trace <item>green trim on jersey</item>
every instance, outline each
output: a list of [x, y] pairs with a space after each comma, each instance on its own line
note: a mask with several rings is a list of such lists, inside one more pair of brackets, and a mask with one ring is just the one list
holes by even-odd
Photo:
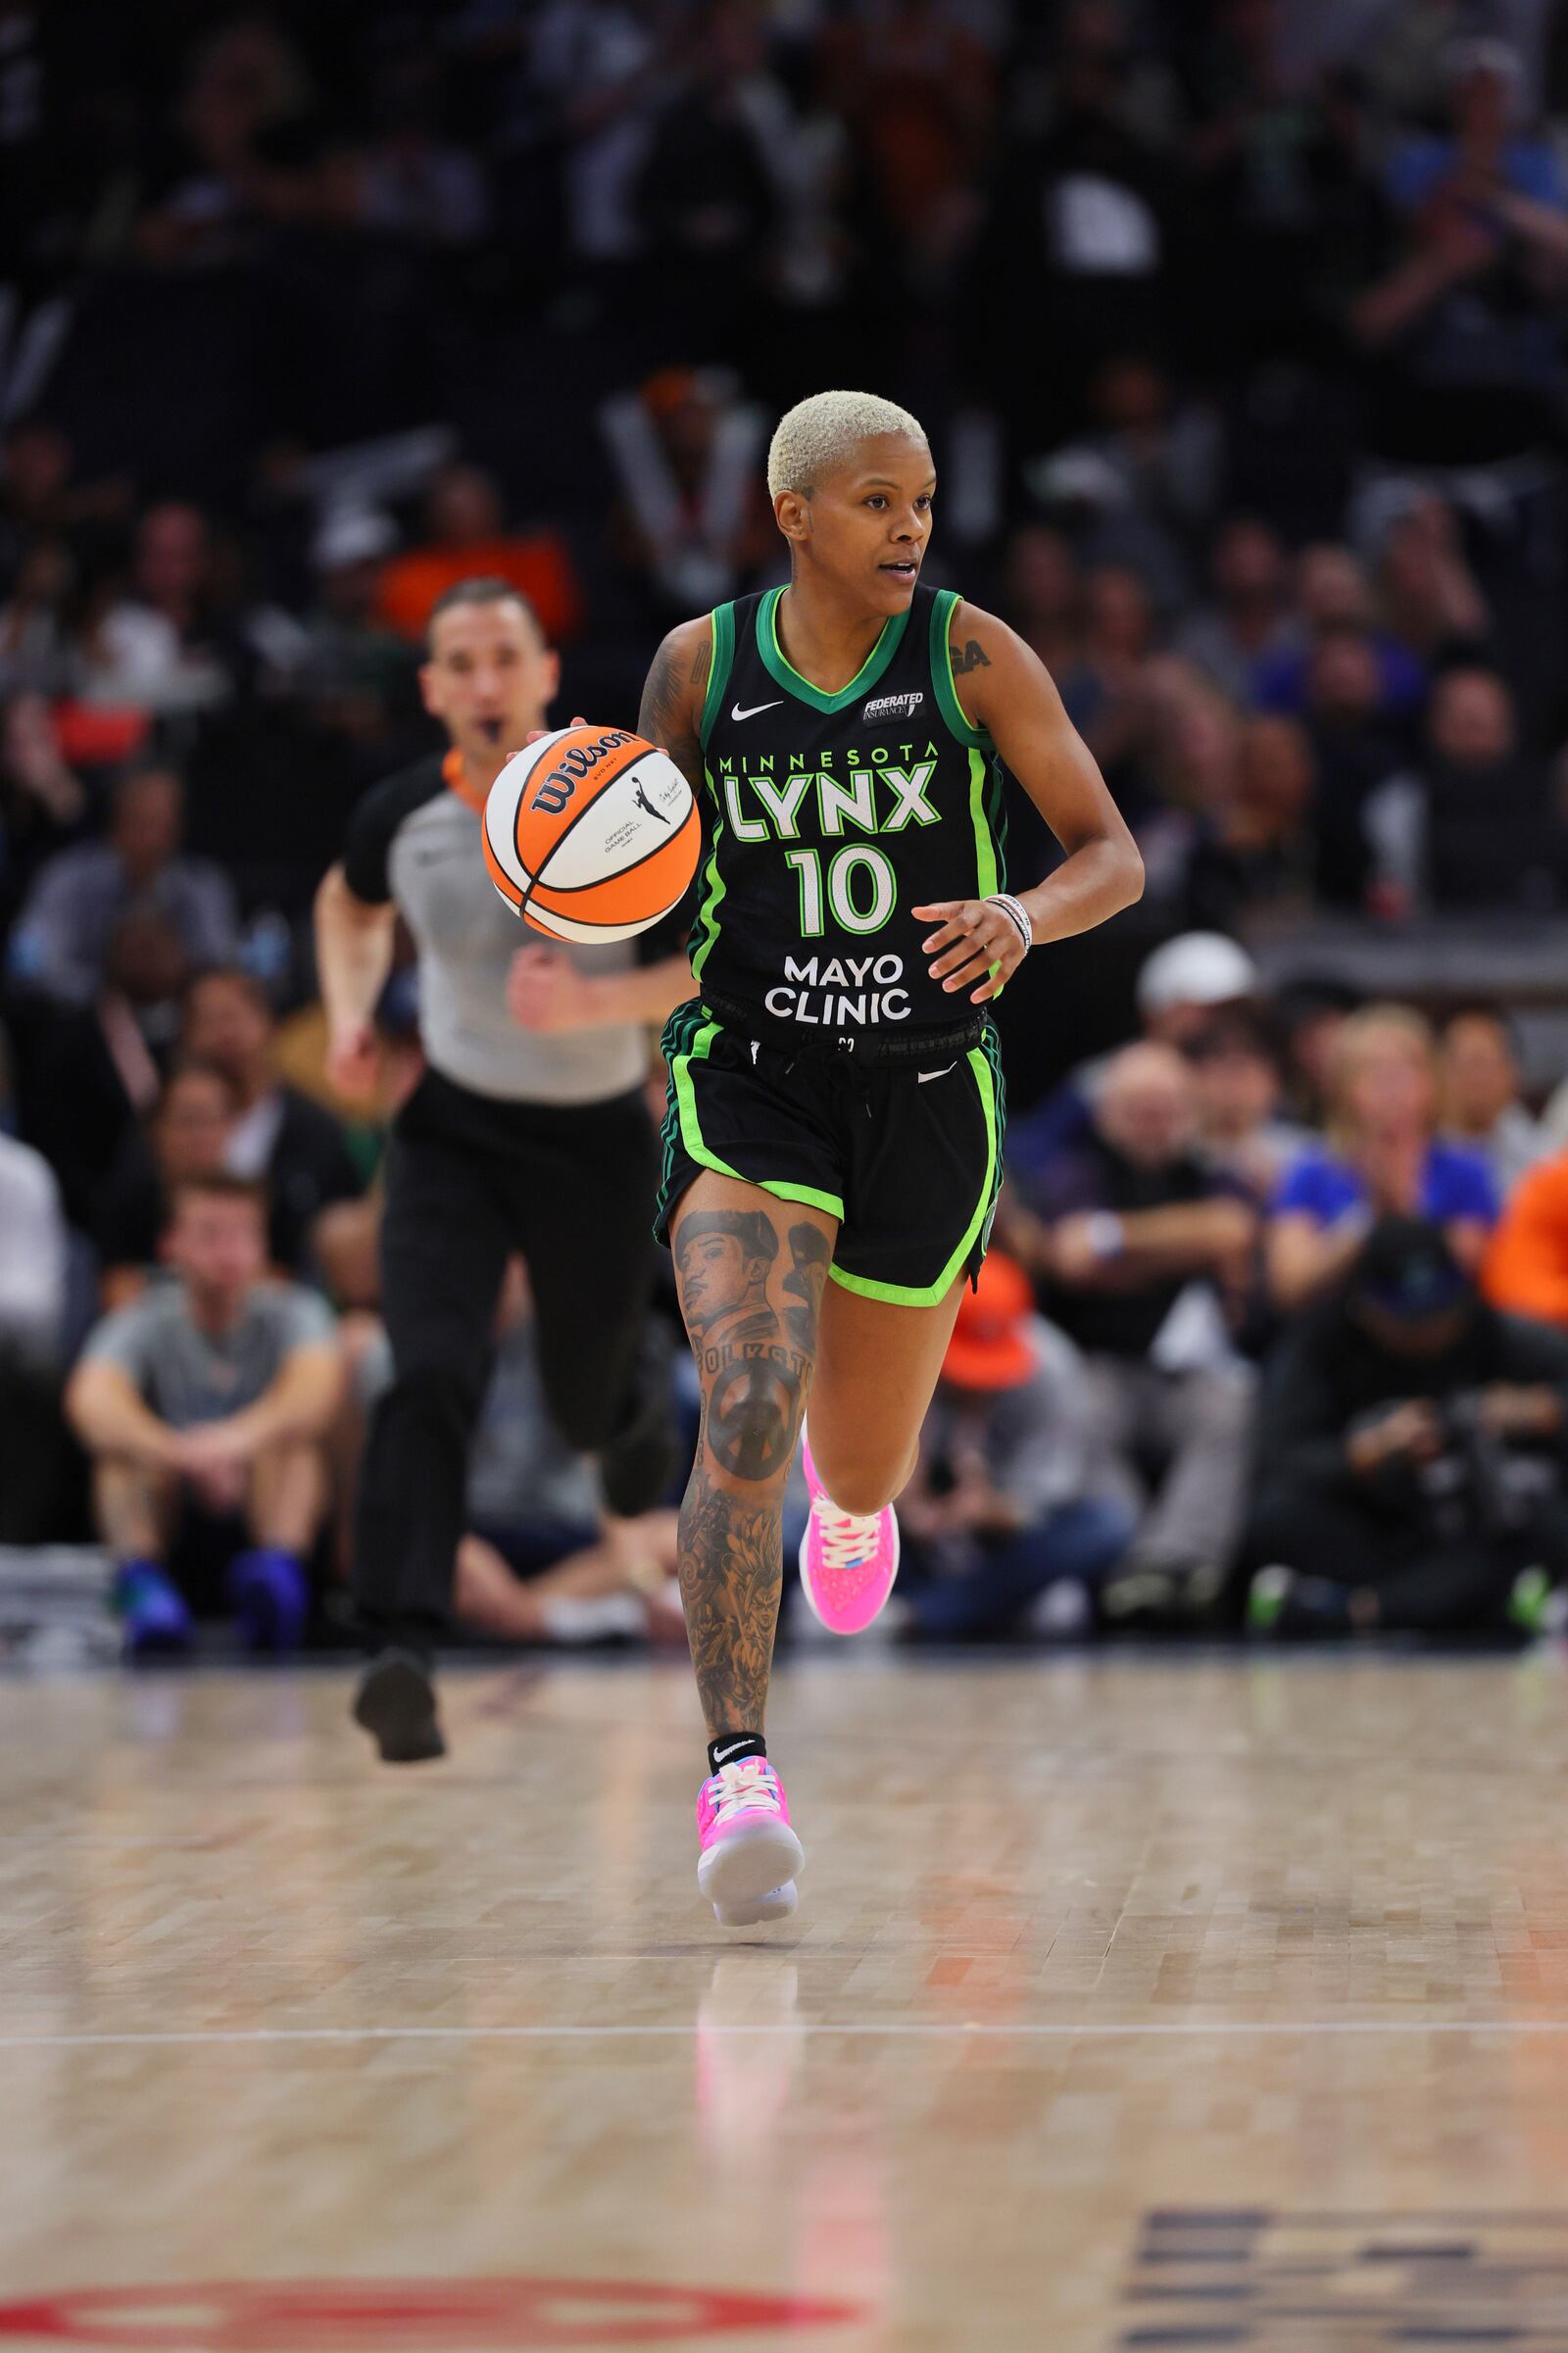
[[756, 629], [758, 653], [771, 677], [788, 692], [820, 712], [835, 713], [878, 683], [897, 652], [907, 624], [908, 612], [889, 617], [860, 670], [851, 682], [836, 693], [825, 693], [804, 677], [784, 656], [777, 634], [777, 608], [784, 591], [782, 586], [767, 592], [757, 611]]
[[705, 749], [712, 726], [719, 714], [732, 668], [734, 648], [734, 606], [732, 602], [713, 609], [710, 617], [712, 633], [710, 662], [707, 692], [699, 728], [700, 741]]
[[973, 726], [963, 711], [957, 696], [952, 664], [951, 624], [953, 613], [962, 600], [958, 591], [945, 590], [937, 592], [932, 609], [930, 627], [930, 668], [938, 703], [950, 731], [966, 747], [990, 750], [993, 741], [988, 731]]
[[698, 911], [697, 921], [704, 927], [704, 936], [691, 955], [691, 967], [694, 979], [700, 982], [704, 967], [719, 936], [720, 924], [717, 910], [726, 893], [726, 884], [718, 866], [719, 847], [726, 828], [711, 775], [705, 770], [708, 786], [714, 804], [711, 838], [704, 871], [705, 894]]
[[[757, 1187], [775, 1198], [810, 1205], [843, 1222], [845, 1211], [842, 1198], [811, 1187], [748, 1177], [710, 1151], [703, 1138], [690, 1070], [692, 1060], [706, 1061], [722, 1025], [698, 1008], [696, 1030], [687, 1049], [673, 1056], [670, 1066], [673, 1106], [682, 1145], [689, 1158], [711, 1171]], [[673, 1137], [666, 1119], [664, 1180], [667, 1186], [672, 1160]]]
[[994, 1032], [989, 1030], [980, 1047], [969, 1050], [966, 1058], [977, 1083], [987, 1133], [987, 1169], [980, 1196], [967, 1229], [936, 1281], [924, 1289], [899, 1285], [851, 1274], [834, 1262], [829, 1269], [830, 1280], [853, 1294], [881, 1301], [915, 1307], [933, 1307], [945, 1299], [956, 1278], [964, 1269], [977, 1244], [987, 1240], [1000, 1192], [1000, 1143], [1004, 1114], [1004, 1101]]
[[988, 789], [993, 781], [992, 764], [980, 748], [972, 747], [969, 752], [970, 783], [969, 805], [975, 842], [978, 898], [989, 898], [1003, 888], [997, 845], [994, 834]]

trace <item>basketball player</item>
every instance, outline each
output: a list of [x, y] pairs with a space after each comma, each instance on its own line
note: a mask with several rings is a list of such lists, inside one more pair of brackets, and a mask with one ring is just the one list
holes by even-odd
[[[704, 1399], [700, 1447], [680, 1518], [680, 1578], [710, 1762], [699, 1802], [699, 1885], [726, 1925], [791, 1913], [802, 1850], [764, 1742], [764, 1712], [781, 1587], [780, 1501], [809, 1393], [809, 1439], [802, 1453], [812, 1502], [800, 1561], [807, 1599], [833, 1632], [866, 1626], [890, 1593], [899, 1552], [891, 1500], [906, 1482], [965, 1281], [980, 1267], [1000, 1184], [1004, 1101], [991, 1005], [1029, 948], [1094, 927], [1140, 896], [1138, 851], [1042, 664], [1008, 627], [919, 576], [931, 534], [935, 472], [923, 430], [908, 413], [871, 395], [828, 391], [786, 414], [768, 452], [768, 490], [792, 559], [790, 584], [716, 609], [666, 636], [645, 686], [639, 731], [666, 748], [710, 801], [710, 841], [691, 960], [700, 995], [674, 1011], [663, 1036], [670, 1076], [658, 1230], [671, 1244]], [[1004, 887], [1001, 762], [1006, 762], [1066, 854], [1054, 875], [1016, 897]]]
[[444, 1753], [430, 1670], [433, 1644], [449, 1618], [469, 1445], [490, 1372], [492, 1329], [509, 1254], [526, 1258], [535, 1301], [541, 1375], [552, 1414], [571, 1446], [597, 1451], [612, 1527], [659, 1502], [674, 1465], [667, 1378], [642, 1348], [652, 1252], [647, 1212], [656, 1177], [655, 1141], [641, 1093], [649, 1062], [647, 1030], [691, 989], [689, 965], [680, 954], [638, 967], [635, 944], [519, 948], [519, 923], [488, 879], [478, 837], [485, 797], [502, 764], [543, 726], [560, 669], [528, 604], [504, 581], [476, 577], [449, 589], [432, 611], [421, 685], [425, 707], [444, 726], [451, 746], [375, 788], [353, 812], [343, 860], [327, 874], [317, 899], [317, 943], [333, 1082], [350, 1098], [369, 1093], [377, 1063], [372, 1015], [390, 967], [399, 910], [418, 948], [425, 1075], [395, 1123], [388, 1157], [380, 1254], [394, 1377], [371, 1421], [356, 1512], [352, 1587], [373, 1651], [354, 1706], [387, 1762], [411, 1762]]

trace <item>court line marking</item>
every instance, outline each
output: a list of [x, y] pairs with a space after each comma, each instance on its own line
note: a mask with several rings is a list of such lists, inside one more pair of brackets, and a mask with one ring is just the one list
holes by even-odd
[[170, 2045], [355, 2044], [422, 2040], [461, 2042], [708, 2037], [742, 2038], [793, 2037], [1060, 2039], [1281, 2037], [1292, 2035], [1484, 2035], [1521, 2037], [1536, 2034], [1568, 2034], [1568, 2018], [1531, 2021], [1318, 2020], [1298, 2022], [1145, 2022], [1102, 2023], [956, 2021], [951, 2024], [802, 2021], [777, 2023], [525, 2024], [479, 2027], [431, 2025], [122, 2031], [0, 2034], [0, 2049]]

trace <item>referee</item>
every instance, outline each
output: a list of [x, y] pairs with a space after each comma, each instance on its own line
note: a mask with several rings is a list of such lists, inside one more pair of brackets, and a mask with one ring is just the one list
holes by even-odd
[[381, 1284], [394, 1376], [372, 1418], [356, 1508], [352, 1585], [371, 1652], [353, 1708], [387, 1762], [412, 1762], [444, 1754], [431, 1672], [434, 1644], [449, 1619], [470, 1444], [492, 1364], [492, 1326], [509, 1255], [525, 1257], [535, 1299], [541, 1377], [553, 1416], [570, 1445], [597, 1453], [608, 1513], [629, 1518], [657, 1504], [674, 1468], [667, 1382], [644, 1347], [657, 1170], [654, 1133], [641, 1092], [650, 1061], [647, 1034], [692, 988], [684, 955], [640, 965], [637, 941], [591, 947], [528, 945], [487, 875], [478, 836], [486, 794], [502, 766], [541, 726], [559, 685], [559, 663], [526, 601], [502, 580], [471, 577], [444, 593], [432, 611], [420, 690], [451, 746], [372, 789], [352, 813], [343, 860], [326, 874], [315, 906], [318, 963], [329, 1029], [328, 1073], [345, 1097], [365, 1098], [376, 1074], [373, 1012], [390, 969], [400, 911], [418, 949], [425, 1075], [395, 1122], [386, 1164]]

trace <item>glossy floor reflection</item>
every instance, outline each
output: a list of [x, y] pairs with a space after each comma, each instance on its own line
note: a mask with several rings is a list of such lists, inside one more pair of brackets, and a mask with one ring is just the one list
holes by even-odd
[[451, 1761], [410, 1773], [377, 1769], [346, 1720], [342, 1675], [58, 1679], [0, 1688], [0, 2342], [343, 2353], [638, 2344], [860, 2353], [1108, 2353], [1125, 2346], [1568, 2345], [1568, 1681], [1561, 1661], [1143, 1659], [918, 1667], [873, 1655], [808, 1660], [781, 1680], [770, 1731], [809, 1859], [795, 1922], [733, 1936], [696, 1899], [690, 1809], [702, 1761], [687, 1677], [671, 1666], [508, 1668], [450, 1679]]

